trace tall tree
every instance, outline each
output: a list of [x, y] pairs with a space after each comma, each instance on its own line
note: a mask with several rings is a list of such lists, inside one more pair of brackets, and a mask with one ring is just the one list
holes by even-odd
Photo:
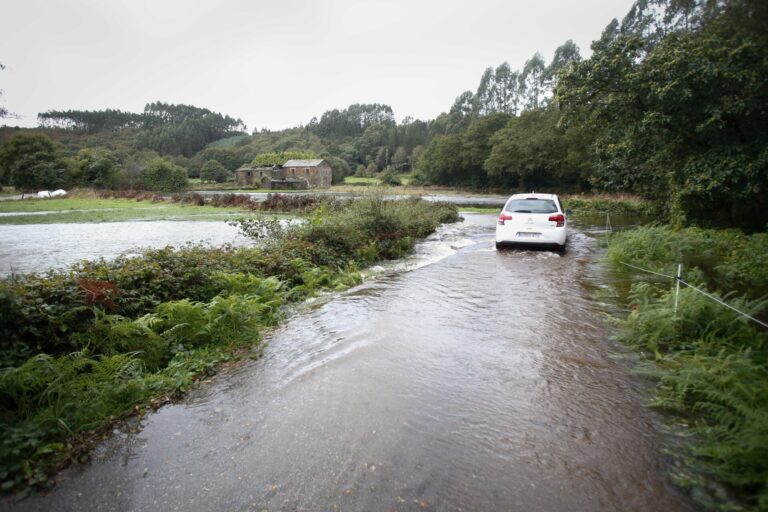
[[[0, 119], [12, 117], [14, 116], [7, 108], [1, 105], [0, 106]], [[5, 69], [5, 65], [2, 63], [0, 63], [0, 71], [6, 70]], [[0, 88], [0, 98], [2, 98], [3, 92]]]
[[525, 104], [526, 108], [532, 109], [539, 108], [545, 101], [546, 86], [545, 79], [546, 64], [540, 53], [536, 52], [531, 58], [526, 61], [521, 76], [521, 80], [525, 85], [525, 96], [526, 100]]
[[517, 115], [519, 112], [522, 92], [520, 76], [520, 72], [512, 70], [508, 63], [504, 62], [495, 70], [495, 81], [497, 85], [496, 111], [513, 115]]
[[[53, 141], [45, 135], [37, 133], [19, 133], [6, 140], [0, 148], [0, 184], [10, 184], [24, 191], [29, 191], [39, 187], [51, 185], [47, 182], [51, 172], [51, 166], [55, 164], [57, 160], [56, 147]], [[56, 179], [56, 185], [60, 185]]]
[[447, 116], [447, 121], [446, 132], [454, 132], [466, 128], [471, 121], [477, 104], [474, 94], [470, 91], [466, 91], [457, 97]]
[[[557, 91], [567, 125], [583, 125], [597, 134], [593, 147], [598, 185], [613, 191], [631, 191], [668, 204], [675, 219], [680, 222], [713, 223], [763, 229], [768, 221], [768, 110], [768, 33], [766, 29], [766, 3], [755, 0], [733, 0], [719, 4], [720, 10], [712, 11], [710, 3], [701, 1], [696, 11], [684, 10], [686, 22], [667, 28], [664, 21], [676, 17], [657, 12], [658, 20], [650, 20], [641, 2], [617, 31], [615, 22], [593, 46], [593, 57], [575, 65], [562, 75]], [[669, 0], [664, 5], [679, 5]], [[661, 26], [665, 31], [648, 28]]]
[[588, 170], [587, 158], [585, 154], [578, 155], [577, 150], [584, 141], [574, 135], [569, 136], [565, 129], [557, 125], [561, 114], [551, 105], [546, 108], [530, 110], [511, 120], [505, 127], [494, 134], [490, 141], [491, 149], [484, 163], [490, 183], [495, 186], [518, 188], [524, 190], [546, 187], [557, 187], [561, 189], [582, 189], [585, 185], [585, 174]]
[[118, 173], [121, 171], [117, 157], [111, 151], [101, 148], [87, 148], [79, 151], [75, 163], [73, 177], [73, 184], [100, 189], [107, 189], [116, 188]]
[[544, 79], [548, 89], [553, 89], [556, 85], [557, 75], [560, 71], [568, 68], [571, 64], [582, 60], [578, 46], [572, 40], [568, 40], [556, 49], [552, 60], [545, 70], [544, 75]]
[[482, 116], [494, 111], [495, 104], [494, 97], [496, 93], [495, 80], [494, 71], [492, 67], [487, 67], [483, 73], [477, 90], [474, 96], [474, 111], [476, 115]]

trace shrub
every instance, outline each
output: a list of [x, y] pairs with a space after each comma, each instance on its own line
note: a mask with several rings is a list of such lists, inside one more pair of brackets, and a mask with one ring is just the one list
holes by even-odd
[[141, 181], [143, 186], [148, 190], [159, 192], [178, 192], [188, 188], [188, 179], [186, 170], [162, 158], [159, 157], [152, 160], [146, 168], [141, 171]]
[[382, 184], [392, 186], [399, 186], [403, 184], [399, 177], [396, 170], [394, 168], [388, 167], [383, 171], [378, 176], [382, 183]]
[[233, 176], [221, 163], [216, 160], [208, 160], [203, 165], [200, 171], [200, 177], [203, 182], [208, 181], [208, 182], [223, 183], [229, 180]]

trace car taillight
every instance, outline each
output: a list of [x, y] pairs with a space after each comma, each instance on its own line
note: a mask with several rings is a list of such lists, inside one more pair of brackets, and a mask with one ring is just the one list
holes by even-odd
[[504, 225], [505, 221], [512, 220], [512, 216], [506, 213], [501, 213], [498, 219], [498, 225]]
[[558, 215], [554, 215], [550, 216], [548, 220], [552, 222], [556, 222], [556, 227], [563, 227], [565, 222], [565, 218], [563, 214], [556, 214]]

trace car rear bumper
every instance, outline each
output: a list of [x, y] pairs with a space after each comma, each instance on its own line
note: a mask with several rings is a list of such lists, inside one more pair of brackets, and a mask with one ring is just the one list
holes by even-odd
[[537, 249], [564, 251], [565, 248], [565, 244], [533, 242], [508, 242], [504, 241], [500, 242], [496, 241], [496, 248], [508, 248], [512, 249], [514, 248]]
[[496, 231], [495, 240], [498, 245], [511, 246], [522, 246], [563, 247], [566, 243], [566, 227], [545, 229], [538, 231], [535, 237], [530, 233], [520, 231], [513, 226], [499, 226]]

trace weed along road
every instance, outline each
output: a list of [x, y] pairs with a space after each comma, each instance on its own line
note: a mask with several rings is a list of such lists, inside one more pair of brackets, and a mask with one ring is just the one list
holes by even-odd
[[99, 511], [389, 510], [512, 511], [689, 511], [688, 502], [667, 483], [659, 445], [658, 418], [643, 408], [643, 388], [616, 356], [593, 295], [598, 245], [585, 228], [571, 229], [568, 253], [497, 251], [493, 248], [494, 215], [466, 215], [463, 223], [447, 226], [421, 244], [413, 258], [386, 266], [377, 277], [356, 288], [306, 307], [271, 335], [263, 356], [198, 388], [184, 403], [164, 407], [141, 420], [141, 428], [117, 430], [111, 440], [98, 448], [90, 465], [66, 470], [49, 496], [31, 498], [11, 506], [12, 510]]

